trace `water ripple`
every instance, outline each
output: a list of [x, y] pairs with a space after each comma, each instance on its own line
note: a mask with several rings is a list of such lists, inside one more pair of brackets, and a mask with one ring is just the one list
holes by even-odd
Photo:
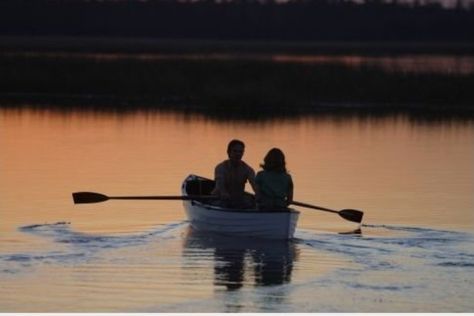
[[5, 267], [0, 273], [9, 274], [16, 274], [26, 270], [25, 268], [35, 267], [37, 263], [46, 264], [74, 264], [100, 258], [99, 252], [104, 250], [145, 245], [157, 239], [176, 238], [173, 232], [178, 228], [183, 226], [185, 222], [174, 223], [161, 226], [151, 231], [145, 232], [138, 234], [110, 236], [111, 235], [88, 234], [72, 230], [70, 222], [60, 221], [55, 223], [35, 224], [19, 227], [20, 231], [41, 237], [50, 239], [54, 242], [66, 246], [65, 249], [58, 251], [35, 251], [23, 253], [18, 253], [4, 254], [0, 255], [0, 261]]

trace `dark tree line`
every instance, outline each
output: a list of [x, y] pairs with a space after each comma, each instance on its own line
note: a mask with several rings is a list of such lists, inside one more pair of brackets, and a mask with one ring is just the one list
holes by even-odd
[[82, 36], [137, 37], [216, 39], [244, 39], [342, 41], [474, 41], [474, 9], [460, 6], [449, 10], [434, 2], [423, 5], [416, 1], [411, 5], [401, 3], [396, 0], [386, 2], [379, 0], [369, 0], [360, 4], [344, 0], [296, 0], [280, 3], [270, 0], [241, 0], [225, 1], [211, 0], [191, 1], [153, 0], [141, 1], [24, 0], [1, 0], [0, 5], [0, 35], [53, 36]]

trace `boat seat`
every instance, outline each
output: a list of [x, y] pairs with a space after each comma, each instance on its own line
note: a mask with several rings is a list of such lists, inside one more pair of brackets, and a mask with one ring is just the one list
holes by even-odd
[[[209, 179], [201, 178], [191, 180], [186, 181], [186, 191], [188, 195], [212, 195], [211, 193], [215, 187], [215, 181]], [[254, 195], [245, 191], [245, 199], [249, 205], [244, 209], [256, 209], [255, 199]], [[213, 205], [222, 206], [222, 201], [216, 200], [207, 201], [208, 204]]]
[[197, 179], [195, 180], [187, 181], [186, 186], [186, 192], [190, 195], [210, 195], [213, 190], [215, 186], [215, 181], [211, 180]]

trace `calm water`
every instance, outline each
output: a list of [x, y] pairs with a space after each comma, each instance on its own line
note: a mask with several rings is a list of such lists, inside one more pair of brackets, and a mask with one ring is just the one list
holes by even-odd
[[[205, 117], [154, 112], [123, 114], [84, 112], [65, 112], [2, 109], [0, 117], [0, 312], [415, 312], [471, 312], [474, 308], [474, 163], [474, 120], [417, 121], [404, 116], [371, 117], [322, 115], [297, 119], [250, 122], [210, 120]], [[366, 212], [361, 234], [344, 234], [358, 228], [336, 215], [302, 209], [295, 240], [288, 242], [244, 240], [193, 232], [189, 227], [179, 201], [110, 201], [98, 204], [73, 205], [70, 192], [86, 190], [113, 195], [178, 195], [181, 182], [189, 172], [212, 177], [213, 166], [225, 158], [225, 145], [233, 137], [243, 139], [247, 145], [245, 160], [256, 168], [269, 148], [277, 145], [287, 153], [288, 165], [296, 186], [295, 199], [336, 209], [355, 208]]]

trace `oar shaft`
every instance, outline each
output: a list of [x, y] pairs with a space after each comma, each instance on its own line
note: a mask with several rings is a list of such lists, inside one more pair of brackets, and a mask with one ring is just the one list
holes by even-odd
[[[110, 197], [100, 193], [92, 192], [74, 192], [72, 195], [75, 204], [92, 203], [104, 202], [110, 199], [125, 200], [214, 200], [219, 198], [211, 195], [195, 195], [185, 196], [181, 195], [177, 196], [114, 196]], [[345, 219], [351, 221], [361, 223], [363, 212], [356, 210], [345, 209], [345, 210], [338, 211], [301, 202], [293, 201], [292, 204], [299, 206], [338, 214]]]
[[334, 213], [336, 213], [343, 218], [349, 221], [355, 222], [357, 223], [361, 223], [363, 216], [363, 212], [358, 210], [350, 209], [345, 209], [338, 211], [318, 206], [304, 203], [296, 201], [293, 201], [292, 204], [313, 209], [329, 212]]
[[334, 210], [318, 206], [296, 201], [293, 201], [290, 203], [298, 206], [310, 208], [324, 211], [334, 213], [339, 213], [339, 211]]
[[209, 199], [216, 199], [216, 196], [208, 196], [200, 195], [188, 196], [184, 196], [178, 195], [180, 196], [112, 196], [108, 197], [109, 199], [128, 200], [190, 200]]
[[104, 202], [110, 199], [125, 200], [207, 200], [216, 199], [216, 196], [205, 195], [201, 195], [181, 196], [183, 195], [175, 196], [114, 196], [110, 197], [106, 195], [100, 193], [92, 192], [74, 192], [72, 195], [75, 204], [92, 203]]

